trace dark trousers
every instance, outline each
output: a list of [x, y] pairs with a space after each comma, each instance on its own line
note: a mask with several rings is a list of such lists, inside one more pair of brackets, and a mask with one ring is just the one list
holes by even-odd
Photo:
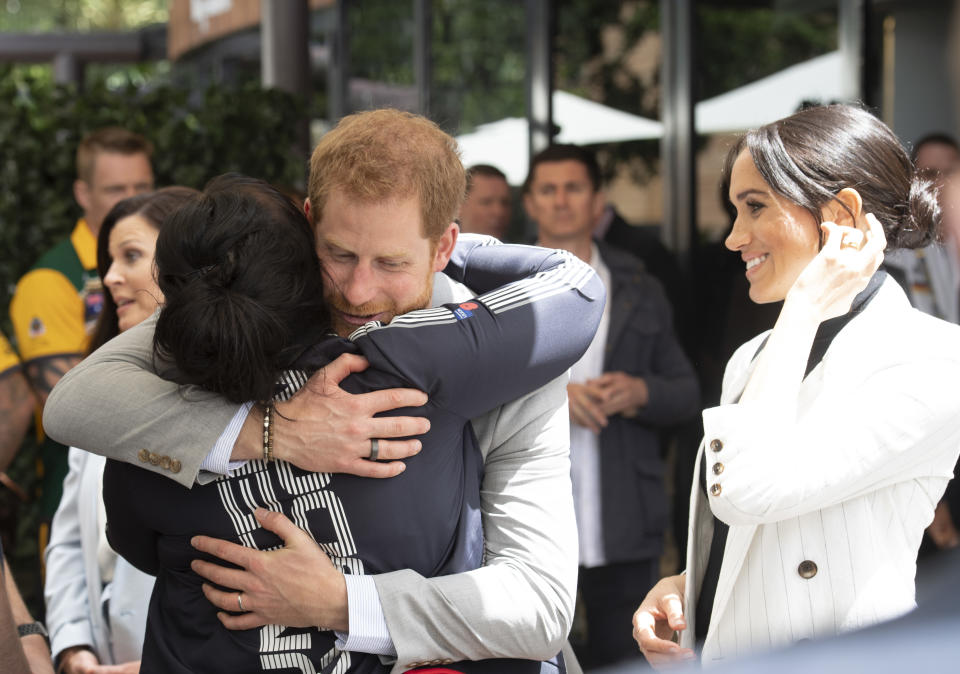
[[634, 562], [626, 562], [591, 568], [581, 567], [579, 571], [578, 593], [585, 620], [585, 631], [580, 639], [571, 638], [571, 645], [583, 668], [593, 668], [627, 659], [635, 659], [639, 654], [639, 649], [632, 636], [632, 617], [641, 602], [658, 579], [659, 560], [655, 558]]

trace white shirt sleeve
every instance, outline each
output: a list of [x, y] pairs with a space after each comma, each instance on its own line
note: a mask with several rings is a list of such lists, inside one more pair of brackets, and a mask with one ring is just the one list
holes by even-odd
[[387, 626], [380, 602], [379, 594], [372, 576], [345, 574], [348, 601], [349, 633], [335, 632], [337, 637], [337, 647], [342, 650], [362, 652], [377, 655], [396, 657], [397, 653]]
[[243, 466], [247, 461], [231, 461], [230, 457], [241, 429], [253, 405], [252, 401], [241, 405], [225, 430], [219, 437], [214, 446], [201, 463], [200, 470], [226, 476], [231, 471]]

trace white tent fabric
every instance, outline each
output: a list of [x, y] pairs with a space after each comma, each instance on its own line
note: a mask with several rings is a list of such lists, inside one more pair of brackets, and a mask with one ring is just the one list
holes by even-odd
[[588, 100], [565, 91], [555, 91], [553, 95], [554, 123], [560, 128], [557, 138], [558, 142], [585, 145], [632, 140], [661, 138], [663, 131], [663, 123], [635, 115]]
[[[698, 133], [706, 134], [738, 131], [757, 127], [793, 113], [804, 101], [813, 100], [825, 102], [850, 99], [850, 94], [844, 86], [841, 52], [835, 51], [787, 68], [774, 74], [699, 103], [695, 107], [695, 124]], [[561, 91], [555, 91], [553, 95], [554, 123], [561, 129], [556, 137], [557, 142], [585, 145], [662, 137], [663, 129], [661, 122], [634, 115]], [[504, 171], [510, 184], [519, 185], [525, 179], [529, 164], [527, 120], [522, 118], [506, 118], [479, 126], [474, 132], [457, 137], [465, 166], [481, 163], [494, 165]]]
[[695, 126], [698, 133], [707, 134], [737, 131], [755, 128], [789, 115], [796, 111], [804, 101], [832, 102], [849, 100], [851, 94], [845, 90], [843, 79], [843, 65], [840, 51], [835, 51], [786, 68], [776, 73], [712, 98], [697, 103], [695, 107]]
[[[583, 145], [641, 139], [659, 138], [664, 131], [661, 122], [634, 115], [585, 99], [565, 91], [553, 91], [553, 109], [554, 123], [561, 129], [556, 137], [557, 142]], [[479, 126], [474, 132], [456, 137], [461, 149], [463, 162], [466, 167], [480, 163], [493, 165], [505, 172], [510, 185], [520, 185], [526, 177], [529, 165], [528, 148], [528, 124], [526, 118], [507, 118]]]

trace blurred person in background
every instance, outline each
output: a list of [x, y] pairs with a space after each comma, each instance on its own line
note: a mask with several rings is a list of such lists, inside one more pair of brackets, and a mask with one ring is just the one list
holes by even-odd
[[[953, 323], [960, 323], [960, 257], [951, 233], [945, 230], [943, 245], [938, 240], [920, 249], [891, 251], [885, 258], [884, 267], [903, 287], [913, 305], [920, 310]], [[960, 151], [953, 137], [937, 132], [921, 138], [914, 146], [913, 155], [915, 166], [937, 185], [942, 211], [946, 214], [958, 204], [943, 204], [943, 189], [949, 175], [960, 167]]]
[[609, 297], [599, 328], [586, 354], [573, 366], [568, 386], [572, 477], [580, 545], [579, 594], [585, 620], [585, 638], [571, 637], [580, 664], [589, 669], [639, 655], [626, 629], [635, 608], [657, 580], [668, 515], [660, 434], [663, 428], [695, 415], [700, 405], [697, 377], [674, 332], [671, 307], [659, 282], [644, 270], [641, 261], [624, 251], [592, 238], [594, 225], [604, 203], [599, 167], [593, 153], [576, 145], [554, 145], [533, 157], [524, 188], [524, 207], [538, 226], [538, 245], [568, 250], [592, 266], [608, 289]]
[[960, 328], [915, 310], [898, 284], [879, 268], [885, 249], [925, 247], [935, 237], [940, 215], [936, 185], [916, 170], [894, 133], [870, 113], [850, 105], [812, 107], [746, 134], [728, 153], [725, 175], [737, 217], [725, 244], [742, 258], [753, 302], [784, 302], [775, 327], [742, 345], [727, 364], [720, 406], [703, 410], [704, 436], [697, 462], [699, 478], [691, 493], [691, 532], [685, 573], [660, 580], [634, 615], [634, 636], [650, 663], [662, 667], [697, 655], [705, 666], [803, 640], [843, 633], [900, 616], [915, 607], [916, 552], [960, 453], [960, 402], [953, 389], [960, 376]]
[[4, 493], [0, 527], [0, 672], [30, 672], [37, 674], [53, 672], [49, 648], [45, 641], [46, 632], [41, 623], [35, 622], [22, 598], [4, 553], [13, 540], [19, 506], [28, 499], [21, 487], [12, 481], [5, 471], [14, 457], [27, 430], [33, 413], [34, 398], [21, 369], [19, 359], [5, 337], [0, 333], [0, 488]]
[[[44, 254], [18, 282], [9, 308], [24, 371], [32, 387], [41, 412], [51, 390], [61, 377], [81, 359], [103, 304], [103, 289], [97, 273], [97, 237], [102, 221], [110, 209], [123, 198], [153, 190], [154, 178], [150, 160], [152, 145], [141, 136], [116, 126], [93, 131], [82, 139], [77, 150], [74, 196], [83, 213], [69, 237]], [[49, 536], [49, 524], [59, 502], [64, 478], [68, 470], [66, 447], [44, 437], [39, 457], [42, 470], [37, 554], [41, 557]]]
[[19, 510], [28, 499], [28, 494], [6, 471], [14, 459], [28, 429], [33, 415], [35, 400], [23, 372], [18, 356], [4, 335], [0, 332], [0, 495], [0, 541], [8, 550], [13, 547]]
[[911, 156], [917, 169], [933, 171], [941, 178], [954, 169], [960, 162], [960, 147], [954, 137], [944, 133], [931, 133], [917, 140], [914, 144]]
[[475, 233], [488, 235], [504, 241], [510, 226], [512, 203], [511, 191], [505, 175], [502, 171], [490, 165], [478, 164], [467, 169], [467, 190], [466, 197], [460, 209], [458, 218], [461, 230], [466, 233]]
[[[9, 479], [4, 472], [12, 461], [28, 428], [33, 411], [34, 399], [28, 383], [23, 373], [18, 356], [4, 335], [0, 332], [0, 483], [5, 488], [10, 489]], [[8, 546], [10, 541], [4, 541]]]
[[[66, 674], [97, 674], [100, 665], [119, 665], [109, 670], [115, 674], [135, 674], [139, 669], [148, 604], [155, 579], [135, 568], [107, 546], [102, 489], [104, 458], [72, 446], [69, 450], [69, 471], [64, 482], [62, 499], [54, 517], [50, 542], [46, 551], [45, 599], [47, 607], [46, 620], [57, 670]], [[153, 314], [163, 297], [154, 277], [153, 264], [157, 235], [167, 217], [199, 192], [185, 187], [170, 187], [151, 193], [130, 197], [116, 204], [104, 219], [98, 235], [97, 270], [106, 290], [103, 307], [88, 348], [89, 352]]]
[[[960, 243], [958, 222], [960, 216], [960, 148], [952, 136], [942, 133], [933, 133], [923, 137], [914, 144], [912, 155], [915, 166], [937, 184], [942, 217], [941, 239], [919, 249], [904, 249], [892, 251], [885, 257], [883, 267], [900, 282], [914, 307], [929, 314], [954, 323], [960, 323]], [[921, 544], [920, 557], [925, 558], [941, 550], [960, 546], [960, 531], [956, 525], [960, 520], [960, 488], [954, 479], [949, 485]]]

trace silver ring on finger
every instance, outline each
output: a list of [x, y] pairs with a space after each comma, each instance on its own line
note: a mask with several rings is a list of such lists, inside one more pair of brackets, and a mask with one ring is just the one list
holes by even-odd
[[379, 439], [375, 438], [371, 438], [371, 450], [369, 455], [368, 460], [373, 461], [377, 461], [379, 456]]
[[238, 593], [237, 598], [237, 602], [239, 609], [240, 612], [247, 612], [243, 605], [242, 600], [242, 593]]

